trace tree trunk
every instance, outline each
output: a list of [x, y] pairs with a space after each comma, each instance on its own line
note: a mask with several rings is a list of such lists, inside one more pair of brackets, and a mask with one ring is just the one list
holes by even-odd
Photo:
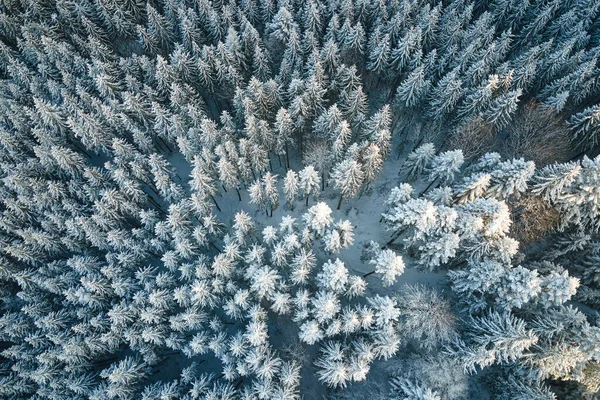
[[238, 188], [236, 186], [236, 190], [238, 197], [239, 201], [241, 202], [242, 200], [240, 192]]
[[101, 360], [96, 361], [98, 362], [93, 362], [93, 365], [98, 366], [106, 365], [107, 364], [111, 363], [116, 360], [120, 358], [118, 357], [112, 357], [107, 359]]
[[393, 80], [389, 87], [391, 89], [390, 90], [387, 96], [387, 100], [386, 103], [393, 104], [396, 96], [397, 86], [396, 80]]
[[223, 252], [212, 242], [209, 242], [209, 245], [219, 252], [219, 253]]
[[306, 206], [308, 206], [309, 196], [310, 195], [307, 195], [306, 200]]
[[464, 164], [463, 169], [463, 171], [469, 170], [468, 169], [471, 165], [473, 163], [474, 159], [470, 159]]
[[158, 202], [150, 195], [148, 195], [148, 198], [151, 204], [159, 211], [164, 215], [166, 215], [166, 213], [162, 208]]
[[368, 182], [359, 192], [359, 194], [358, 199], [362, 198], [362, 195], [366, 193], [370, 188], [370, 182]]
[[210, 195], [210, 197], [215, 205], [219, 212], [222, 212], [222, 210], [219, 206], [217, 202], [213, 196], [214, 195]]
[[460, 267], [462, 267], [468, 264], [467, 260], [461, 259], [454, 259], [451, 263], [446, 266], [447, 269], [456, 269]]
[[325, 174], [323, 170], [322, 175], [322, 181], [321, 190], [324, 191], [325, 187]]
[[158, 136], [158, 138], [164, 145], [168, 150], [171, 154], [173, 151], [173, 150], [162, 137]]
[[370, 272], [363, 275], [363, 278], [365, 278], [375, 273], [376, 271], [374, 270]]
[[173, 351], [165, 353], [160, 354], [161, 357], [169, 356], [171, 355], [178, 354], [182, 351], [179, 350], [175, 350], [177, 351]]
[[570, 161], [572, 161], [577, 159], [586, 154], [586, 151], [583, 151], [570, 158], [569, 162]]
[[415, 145], [414, 145], [412, 150], [414, 151], [421, 143], [423, 141], [424, 137], [422, 136]]
[[287, 168], [289, 169], [290, 168], [289, 155], [288, 146], [286, 141], [285, 147], [286, 155]]
[[431, 187], [436, 181], [437, 183], [438, 178], [434, 179], [420, 194], [419, 197], [425, 194]]
[[387, 248], [390, 245], [401, 235], [403, 231], [401, 230], [400, 230], [392, 236], [392, 238], [381, 248], [383, 249]]
[[343, 197], [343, 194], [340, 194], [339, 201], [338, 200], [337, 210], [339, 210], [341, 206]]
[[399, 160], [403, 153], [407, 143], [407, 138], [404, 138], [402, 142], [398, 148], [398, 151], [397, 160]]
[[222, 185], [223, 190], [227, 193], [227, 191], [224, 185]]
[[78, 144], [79, 143], [73, 142], [74, 147], [75, 147], [81, 152], [86, 155], [90, 160], [92, 157], [83, 147]]
[[154, 185], [149, 184], [151, 183], [147, 183], [143, 181], [140, 181], [146, 184], [156, 195], [156, 196], [161, 197], [159, 193], [158, 194], [158, 189], [154, 187]]

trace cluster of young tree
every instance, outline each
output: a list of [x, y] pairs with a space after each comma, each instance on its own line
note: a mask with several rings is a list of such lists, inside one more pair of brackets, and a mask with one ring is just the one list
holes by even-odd
[[[419, 264], [431, 269], [453, 264], [452, 286], [474, 315], [469, 334], [456, 341], [450, 313], [432, 290], [406, 287], [395, 297], [365, 294], [366, 277], [351, 276], [343, 262], [332, 256], [353, 244], [353, 225], [347, 221], [333, 222], [327, 204], [307, 205], [327, 184], [339, 193], [338, 206], [370, 187], [391, 151], [395, 132], [425, 121], [424, 131], [444, 133], [476, 123], [500, 133], [527, 100], [534, 99], [571, 127], [575, 139], [587, 151], [597, 146], [600, 120], [598, 1], [497, 1], [243, 0], [162, 0], [140, 1], [84, 0], [11, 0], [0, 3], [0, 396], [17, 399], [299, 398], [300, 364], [283, 356], [269, 340], [269, 324], [286, 314], [298, 325], [298, 338], [308, 346], [324, 341], [316, 363], [319, 379], [333, 388], [364, 379], [374, 359], [392, 357], [406, 341], [420, 342], [427, 350], [455, 341], [451, 351], [470, 369], [491, 364], [527, 365], [532, 372], [525, 377], [507, 374], [517, 390], [544, 389], [540, 382], [549, 379], [578, 380], [594, 390], [597, 362], [593, 350], [596, 327], [575, 309], [564, 305], [581, 285], [580, 296], [587, 304], [597, 305], [598, 159], [549, 166], [535, 173], [534, 164], [521, 160], [503, 161], [491, 153], [466, 168], [459, 150], [437, 153], [430, 143], [417, 148], [405, 161], [408, 178], [427, 173], [431, 185], [418, 197], [406, 183], [393, 190], [383, 220], [395, 232], [390, 243], [402, 237]], [[521, 194], [541, 198], [560, 215], [561, 235], [544, 264], [513, 266], [518, 244], [508, 236], [514, 200]], [[288, 208], [307, 207], [301, 221], [283, 217], [280, 226], [261, 229], [243, 211], [232, 217], [218, 202], [231, 191], [242, 201], [246, 190], [251, 202], [271, 216], [285, 199]], [[392, 285], [404, 269], [404, 260], [393, 251], [370, 244], [364, 254], [384, 285]], [[173, 354], [190, 357], [180, 376], [162, 380], [154, 376]], [[406, 396], [435, 396], [412, 378], [397, 383]], [[504, 333], [516, 341], [510, 351], [498, 346]], [[202, 363], [220, 366], [223, 373], [205, 374]], [[441, 310], [439, 318], [419, 319], [424, 310]]]

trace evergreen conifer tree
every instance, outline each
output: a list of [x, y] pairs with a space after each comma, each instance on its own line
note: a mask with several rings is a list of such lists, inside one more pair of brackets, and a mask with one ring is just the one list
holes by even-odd
[[308, 206], [308, 200], [310, 195], [318, 193], [320, 189], [320, 178], [317, 172], [311, 164], [303, 169], [298, 173], [299, 183], [299, 189], [302, 194], [306, 199], [306, 206]]
[[335, 188], [340, 191], [340, 196], [337, 207], [338, 211], [340, 208], [343, 197], [350, 198], [354, 197], [360, 190], [364, 181], [364, 173], [361, 165], [357, 161], [345, 159], [336, 165], [333, 170], [330, 178]]

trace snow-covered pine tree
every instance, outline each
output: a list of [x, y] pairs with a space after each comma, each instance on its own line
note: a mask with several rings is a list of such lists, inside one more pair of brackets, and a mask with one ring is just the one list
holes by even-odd
[[399, 393], [395, 395], [400, 399], [405, 400], [440, 400], [441, 398], [437, 392], [423, 386], [416, 382], [409, 380], [410, 379], [393, 378], [390, 382], [393, 388], [394, 393]]
[[381, 148], [375, 143], [371, 143], [362, 148], [360, 154], [360, 162], [363, 166], [362, 170], [364, 171], [364, 181], [369, 185], [374, 181], [381, 170], [383, 165], [384, 160]]
[[[460, 170], [464, 162], [464, 158], [462, 150], [453, 150], [451, 151], [447, 151], [439, 154], [434, 157], [431, 162], [431, 166], [429, 176], [431, 182], [439, 181], [445, 185], [454, 181], [456, 175]], [[426, 192], [428, 188], [423, 191]]]
[[320, 202], [308, 209], [307, 213], [303, 214], [303, 219], [309, 229], [313, 232], [318, 236], [322, 236], [325, 234], [326, 230], [333, 222], [331, 215], [331, 209], [324, 202]]
[[335, 166], [331, 174], [330, 180], [335, 188], [335, 189], [340, 191], [340, 195], [337, 207], [338, 211], [340, 209], [343, 197], [352, 198], [360, 191], [364, 181], [364, 177], [363, 166], [353, 159], [345, 159]]
[[488, 110], [484, 114], [485, 118], [498, 129], [507, 125], [516, 111], [519, 103], [519, 98], [522, 94], [522, 88], [517, 89], [501, 95], [493, 101]]
[[312, 165], [309, 165], [304, 168], [298, 173], [299, 183], [299, 188], [300, 192], [306, 199], [306, 206], [308, 206], [308, 201], [311, 194], [316, 195], [320, 189], [320, 179], [319, 175], [315, 169]]
[[463, 93], [462, 81], [460, 79], [456, 70], [452, 70], [443, 77], [429, 93], [430, 100], [429, 103], [431, 108], [429, 109], [428, 114], [436, 120], [441, 121], [454, 110], [460, 99]]
[[576, 139], [583, 148], [587, 149], [597, 145], [598, 143], [598, 132], [600, 125], [600, 105], [589, 107], [581, 112], [574, 115], [566, 122], [571, 127]]
[[295, 202], [297, 198], [299, 190], [299, 183], [298, 174], [292, 170], [288, 170], [284, 179], [284, 190], [286, 201], [289, 207], [293, 210]]
[[471, 317], [470, 322], [469, 334], [467, 343], [457, 340], [449, 350], [449, 354], [461, 358], [466, 372], [472, 373], [476, 371], [477, 367], [484, 368], [495, 363], [508, 363], [516, 361], [525, 356], [525, 352], [537, 343], [539, 339], [531, 329], [527, 329], [526, 322], [507, 312], [500, 313], [495, 311], [491, 311], [482, 317]]
[[403, 169], [406, 177], [409, 181], [414, 180], [430, 166], [436, 154], [436, 150], [433, 143], [424, 143], [409, 154], [403, 166]]
[[288, 111], [284, 108], [280, 108], [277, 113], [274, 128], [276, 137], [274, 149], [278, 157], [285, 154], [286, 160], [286, 168], [290, 168], [288, 143], [289, 144], [293, 143], [293, 130], [294, 128], [293, 121]]
[[491, 175], [486, 173], [476, 173], [472, 175], [464, 178], [462, 183], [458, 187], [456, 195], [456, 202], [462, 204], [474, 201], [476, 198], [483, 197], [486, 193], [490, 185], [491, 179]]
[[264, 189], [264, 196], [272, 217], [273, 210], [277, 208], [279, 203], [279, 196], [277, 184], [277, 178], [279, 177], [268, 172], [262, 177], [262, 182]]
[[208, 197], [212, 200], [219, 211], [222, 211], [217, 202], [214, 196], [218, 191], [213, 179], [206, 169], [205, 164], [199, 157], [195, 157], [193, 163], [194, 167], [190, 175], [191, 178], [190, 187], [198, 193], [198, 195], [204, 198]]
[[531, 161], [527, 162], [522, 159], [514, 159], [499, 163], [491, 173], [491, 183], [487, 193], [500, 199], [507, 199], [512, 196], [517, 198], [528, 189], [528, 181], [533, 175], [535, 171], [535, 164]]
[[380, 274], [384, 286], [390, 286], [394, 284], [398, 276], [404, 272], [405, 265], [403, 259], [391, 250], [387, 249], [378, 251], [374, 258], [368, 262], [375, 267], [374, 271], [365, 275], [366, 276], [375, 273]]
[[425, 349], [432, 349], [437, 346], [447, 344], [456, 338], [457, 334], [457, 320], [448, 301], [443, 298], [438, 292], [433, 289], [418, 285], [404, 285], [396, 299], [398, 306], [401, 311], [401, 321], [399, 325], [406, 333], [407, 336], [414, 340], [416, 345]]
[[260, 209], [265, 209], [268, 215], [268, 209], [267, 202], [264, 185], [261, 181], [258, 180], [248, 187], [248, 194], [250, 199], [250, 203], [256, 205]]
[[425, 75], [424, 66], [420, 66], [410, 73], [407, 77], [398, 87], [395, 94], [395, 101], [399, 103], [404, 107], [409, 108], [415, 107], [423, 101], [427, 95], [431, 85], [430, 81], [426, 79]]
[[217, 147], [216, 153], [219, 154], [219, 160], [217, 163], [217, 168], [219, 176], [219, 180], [221, 181], [223, 189], [227, 192], [227, 189], [237, 189], [238, 197], [241, 202], [241, 193], [239, 193], [239, 178], [238, 171], [235, 165], [229, 159], [229, 157], [223, 148]]
[[542, 196], [547, 201], [556, 202], [560, 201], [560, 198], [566, 194], [565, 190], [574, 182], [581, 171], [581, 166], [579, 163], [569, 162], [569, 163], [549, 165], [538, 171], [533, 178], [534, 183], [531, 190], [534, 194]]
[[389, 61], [390, 53], [391, 39], [389, 34], [384, 34], [378, 26], [371, 36], [366, 48], [370, 49], [369, 58], [367, 65], [367, 68], [372, 71], [379, 74], [387, 70]]

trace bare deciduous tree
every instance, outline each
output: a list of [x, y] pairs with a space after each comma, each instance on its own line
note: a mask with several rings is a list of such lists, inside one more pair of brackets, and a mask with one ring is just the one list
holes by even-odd
[[511, 235], [523, 244], [530, 242], [539, 240], [556, 229], [560, 220], [560, 216], [559, 212], [540, 197], [528, 194], [523, 196], [511, 206], [513, 223], [511, 227]]
[[487, 122], [482, 118], [478, 117], [463, 124], [450, 133], [443, 149], [462, 149], [466, 161], [472, 161], [481, 156], [492, 148], [496, 139], [495, 131], [492, 125]]
[[555, 162], [567, 161], [573, 148], [569, 139], [569, 130], [562, 117], [552, 109], [531, 101], [521, 109], [515, 117], [514, 123], [506, 129], [506, 139], [502, 147], [506, 157], [516, 158], [521, 157], [535, 162], [538, 167]]

